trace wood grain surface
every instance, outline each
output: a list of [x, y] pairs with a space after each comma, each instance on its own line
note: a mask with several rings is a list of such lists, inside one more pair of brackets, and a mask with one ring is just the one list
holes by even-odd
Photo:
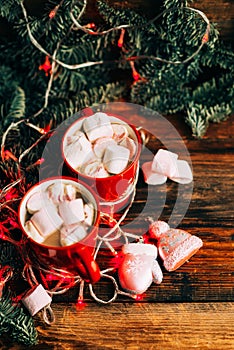
[[[77, 311], [72, 304], [58, 304], [55, 308], [56, 324], [47, 328], [38, 317], [36, 317], [37, 329], [39, 334], [40, 344], [32, 347], [33, 350], [73, 350], [77, 349], [96, 350], [114, 349], [143, 350], [185, 350], [192, 349], [229, 350], [233, 349], [234, 341], [233, 317], [234, 309], [233, 303], [135, 303], [116, 303], [106, 307], [90, 304], [83, 310]], [[12, 345], [4, 340], [0, 344], [1, 350], [26, 350], [27, 348], [16, 344]]]
[[[234, 316], [233, 302], [234, 298], [234, 250], [234, 245], [233, 178], [234, 122], [233, 116], [221, 124], [212, 124], [203, 140], [194, 140], [182, 117], [166, 117], [179, 133], [175, 136], [171, 130], [161, 130], [161, 140], [166, 135], [173, 150], [181, 150], [181, 138], [188, 149], [187, 157], [191, 157], [194, 179], [191, 201], [185, 216], [181, 219], [179, 214], [174, 218], [181, 221], [178, 226], [202, 238], [204, 245], [191, 259], [175, 272], [168, 272], [163, 269], [164, 277], [161, 285], [152, 284], [145, 294], [142, 302], [138, 302], [126, 297], [120, 297], [110, 305], [104, 306], [92, 301], [86, 284], [85, 294], [86, 308], [76, 311], [75, 304], [78, 293], [77, 287], [54, 300], [52, 305], [56, 318], [56, 323], [49, 328], [42, 322], [40, 313], [34, 318], [39, 334], [39, 344], [31, 348], [41, 350], [46, 349], [128, 349], [132, 350], [141, 349], [193, 349], [228, 350], [234, 348], [234, 334], [233, 330]], [[134, 205], [126, 220], [127, 224], [135, 233], [142, 234], [147, 228], [146, 215], [154, 216], [161, 204], [160, 195], [165, 202], [160, 218], [169, 219], [178, 194], [178, 185], [169, 180], [166, 186], [146, 186], [141, 178], [139, 179], [137, 193]], [[147, 148], [155, 152], [162, 143], [155, 135], [159, 135], [160, 122], [132, 112], [129, 106], [129, 120], [139, 126], [143, 125], [150, 135], [147, 147], [142, 153], [141, 162], [152, 157], [152, 153], [147, 153]], [[112, 295], [113, 289], [106, 280], [102, 280], [93, 288], [99, 297], [106, 299]], [[26, 349], [24, 347], [9, 343], [9, 339], [2, 338], [0, 344], [1, 349]], [[145, 213], [144, 209], [150, 193], [158, 199], [155, 203], [151, 200]], [[99, 257], [100, 266], [105, 266], [110, 259], [104, 255]], [[186, 199], [186, 192], [181, 194]]]

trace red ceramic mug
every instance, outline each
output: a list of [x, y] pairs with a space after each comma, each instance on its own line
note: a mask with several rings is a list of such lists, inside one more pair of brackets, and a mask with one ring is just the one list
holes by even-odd
[[[100, 278], [100, 272], [99, 267], [93, 257], [99, 225], [100, 218], [98, 201], [95, 194], [87, 185], [68, 177], [54, 177], [42, 181], [32, 187], [24, 196], [19, 206], [19, 220], [25, 239], [27, 257], [33, 265], [37, 265], [49, 270], [52, 268], [64, 270], [73, 275], [78, 275], [90, 283], [96, 283]], [[93, 210], [93, 222], [87, 230], [87, 235], [80, 240], [72, 244], [64, 246], [59, 246], [58, 240], [59, 230], [56, 231], [56, 235], [52, 235], [43, 242], [36, 240], [38, 238], [33, 233], [26, 228], [27, 223], [32, 220], [32, 210], [40, 209], [46, 212], [46, 220], [48, 220], [48, 215], [51, 215], [51, 210], [47, 200], [44, 195], [48, 188], [55, 186], [69, 186], [69, 188], [75, 190], [84, 203], [91, 203]], [[51, 223], [50, 220], [46, 226], [38, 217], [37, 213], [37, 220], [39, 226], [44, 224], [46, 230]], [[33, 195], [38, 196], [38, 192], [41, 200], [32, 202]], [[57, 213], [56, 216], [50, 219], [55, 222], [57, 219]], [[30, 207], [31, 214], [28, 212]], [[29, 202], [30, 197], [32, 203]]]
[[[133, 140], [136, 146], [135, 154], [125, 169], [119, 173], [108, 177], [91, 177], [78, 170], [74, 167], [73, 162], [68, 159], [65, 154], [65, 149], [69, 140], [77, 131], [82, 129], [82, 125], [85, 119], [90, 117], [92, 114], [92, 110], [89, 110], [89, 115], [87, 115], [78, 119], [69, 127], [64, 135], [62, 143], [62, 154], [65, 162], [73, 176], [88, 184], [97, 194], [100, 202], [102, 211], [108, 211], [108, 205], [115, 205], [116, 211], [124, 207], [128, 201], [133, 191], [129, 190], [130, 188], [134, 186], [137, 176], [142, 143], [141, 137], [135, 126], [129, 123], [121, 117], [111, 114], [112, 115], [107, 114], [112, 125], [113, 124], [117, 124], [125, 126], [131, 139]], [[76, 157], [80, 157], [78, 153]], [[106, 206], [106, 209], [102, 209]]]

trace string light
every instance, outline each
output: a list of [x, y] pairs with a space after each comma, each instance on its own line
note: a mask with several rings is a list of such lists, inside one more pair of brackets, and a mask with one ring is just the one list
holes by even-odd
[[132, 61], [130, 61], [130, 65], [132, 70], [132, 74], [134, 81], [137, 81], [141, 78], [140, 75], [135, 68], [134, 62]]
[[50, 19], [53, 19], [57, 13], [58, 10], [60, 6], [60, 4], [58, 5], [53, 9], [50, 11], [49, 16]]
[[43, 64], [39, 66], [39, 70], [43, 70], [45, 73], [47, 77], [50, 73], [51, 75], [51, 69], [52, 67], [48, 54], [45, 58], [45, 60]]
[[118, 40], [118, 47], [121, 48], [123, 47], [124, 40], [125, 30], [123, 27], [121, 30], [120, 36]]

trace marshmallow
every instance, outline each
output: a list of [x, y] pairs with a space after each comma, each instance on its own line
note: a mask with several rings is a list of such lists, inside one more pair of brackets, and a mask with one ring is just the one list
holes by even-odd
[[65, 148], [65, 156], [67, 160], [71, 165], [73, 168], [77, 168], [83, 164], [87, 159], [93, 156], [92, 147], [91, 143], [86, 137], [84, 133], [81, 133], [81, 134], [76, 142], [69, 145]]
[[45, 208], [41, 208], [38, 212], [34, 213], [32, 217], [31, 216], [31, 221], [36, 228], [43, 237], [45, 238], [49, 236], [55, 232], [62, 226], [63, 222], [62, 218], [59, 216], [54, 206], [49, 206]]
[[177, 170], [176, 174], [170, 179], [181, 184], [187, 184], [193, 181], [193, 175], [190, 167], [187, 161], [181, 160], [177, 160]]
[[167, 180], [167, 176], [162, 175], [152, 171], [152, 162], [147, 162], [142, 165], [142, 169], [144, 177], [144, 180], [147, 184], [152, 185], [157, 185], [164, 184]]
[[85, 218], [84, 220], [87, 225], [91, 226], [93, 224], [94, 214], [94, 208], [92, 203], [88, 203], [90, 204], [85, 204], [84, 206], [84, 210]]
[[57, 182], [51, 185], [47, 188], [49, 198], [52, 200], [55, 205], [57, 205], [62, 201], [65, 199], [65, 191], [64, 184], [61, 182]]
[[67, 145], [73, 144], [78, 141], [79, 141], [80, 138], [85, 137], [85, 134], [79, 130], [78, 129], [75, 133], [75, 134], [68, 136], [66, 142], [67, 140]]
[[106, 148], [110, 145], [115, 145], [116, 143], [116, 141], [109, 137], [101, 137], [103, 138], [98, 138], [95, 142], [93, 146], [93, 150], [95, 155], [99, 158], [102, 158], [105, 152]]
[[121, 146], [126, 147], [130, 152], [130, 156], [129, 154], [130, 159], [132, 159], [136, 153], [136, 144], [133, 139], [129, 138], [130, 137], [125, 137], [120, 143]]
[[29, 198], [26, 204], [26, 207], [29, 213], [32, 214], [33, 214], [38, 211], [44, 206], [48, 205], [49, 199], [39, 191], [32, 194]]
[[122, 172], [126, 167], [128, 164], [130, 152], [127, 148], [117, 145], [110, 145], [112, 146], [108, 146], [105, 152], [103, 160], [104, 167], [105, 167], [107, 171], [113, 174], [118, 174]]
[[107, 114], [99, 112], [98, 112], [93, 115], [89, 117], [86, 118], [83, 123], [83, 128], [90, 142], [91, 141], [92, 142], [101, 137], [112, 137], [113, 135], [113, 130], [111, 125], [110, 120]]
[[21, 300], [24, 305], [28, 310], [31, 316], [33, 316], [36, 314], [45, 307], [51, 304], [52, 300], [52, 299], [41, 284], [39, 284], [31, 289]]
[[59, 206], [59, 213], [64, 222], [65, 225], [70, 225], [83, 221], [85, 217], [84, 213], [83, 200], [80, 198], [78, 198], [72, 201], [65, 201], [60, 203]]
[[44, 240], [44, 239], [40, 234], [39, 232], [30, 220], [26, 222], [24, 228], [27, 233], [30, 237], [31, 238], [38, 243], [42, 243]]
[[168, 177], [171, 178], [176, 174], [177, 174], [177, 163], [178, 155], [172, 152], [163, 149], [159, 149], [155, 156], [154, 157], [152, 163], [152, 171]]
[[76, 188], [72, 185], [69, 184], [65, 186], [65, 188], [66, 198], [71, 201], [76, 199]]
[[101, 160], [94, 159], [94, 160], [89, 162], [89, 163], [84, 164], [84, 165], [82, 168], [82, 172], [86, 175], [96, 178], [102, 178], [109, 177], [109, 174], [105, 169], [103, 165], [100, 161]]
[[113, 139], [117, 142], [119, 143], [120, 142], [126, 137], [128, 136], [128, 131], [126, 127], [124, 125], [120, 124], [112, 124], [113, 134]]
[[87, 236], [87, 232], [84, 226], [82, 225], [78, 225], [78, 226], [71, 228], [67, 227], [63, 227], [61, 230], [60, 238], [60, 242], [62, 246], [66, 246], [71, 245], [78, 242]]

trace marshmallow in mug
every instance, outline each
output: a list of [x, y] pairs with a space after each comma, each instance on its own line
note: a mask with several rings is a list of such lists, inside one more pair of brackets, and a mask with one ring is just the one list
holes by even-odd
[[60, 242], [62, 246], [67, 246], [75, 243], [83, 239], [87, 234], [87, 232], [85, 226], [81, 224], [79, 224], [73, 227], [64, 227], [61, 229], [60, 238]]
[[84, 215], [83, 200], [80, 198], [71, 201], [67, 201], [67, 200], [60, 203], [58, 207], [59, 214], [63, 220], [64, 224], [67, 225], [71, 225], [79, 222], [84, 221], [85, 216]]
[[118, 145], [111, 145], [109, 146], [108, 146], [104, 154], [103, 163], [108, 172], [112, 174], [118, 174], [124, 170], [128, 164], [130, 153], [129, 149], [126, 148]]
[[86, 135], [82, 132], [80, 132], [78, 136], [75, 140], [74, 142], [67, 144], [67, 146], [65, 150], [65, 155], [66, 157], [74, 168], [77, 168], [81, 166], [87, 159], [87, 158], [91, 158], [93, 155], [92, 145], [90, 141], [86, 138]]
[[113, 131], [110, 120], [107, 114], [99, 112], [98, 112], [93, 115], [85, 119], [83, 123], [83, 128], [90, 142], [92, 142], [96, 140], [101, 137], [112, 137], [113, 135]]
[[[60, 235], [60, 241], [61, 245], [70, 245], [82, 239], [88, 234], [88, 230], [93, 222], [95, 213], [93, 205], [87, 203], [81, 198], [75, 198], [80, 195], [74, 185], [69, 184], [65, 184], [56, 183], [49, 186], [47, 189], [36, 192], [30, 196], [26, 204], [27, 214], [27, 220], [25, 223], [25, 229], [26, 231], [32, 239], [39, 243], [45, 242], [48, 237], [52, 237], [55, 233]], [[38, 210], [34, 212], [28, 210], [27, 205], [31, 210], [31, 207], [36, 208], [36, 205], [32, 206], [36, 198], [43, 198], [44, 200], [37, 207]], [[72, 237], [68, 237], [70, 233]], [[65, 235], [67, 239], [63, 239]]]
[[54, 208], [51, 206], [49, 206], [45, 208], [42, 208], [37, 212], [32, 215], [31, 220], [32, 223], [41, 235], [42, 237], [46, 238], [52, 234], [59, 230], [63, 223], [62, 219], [58, 214], [54, 206]]

